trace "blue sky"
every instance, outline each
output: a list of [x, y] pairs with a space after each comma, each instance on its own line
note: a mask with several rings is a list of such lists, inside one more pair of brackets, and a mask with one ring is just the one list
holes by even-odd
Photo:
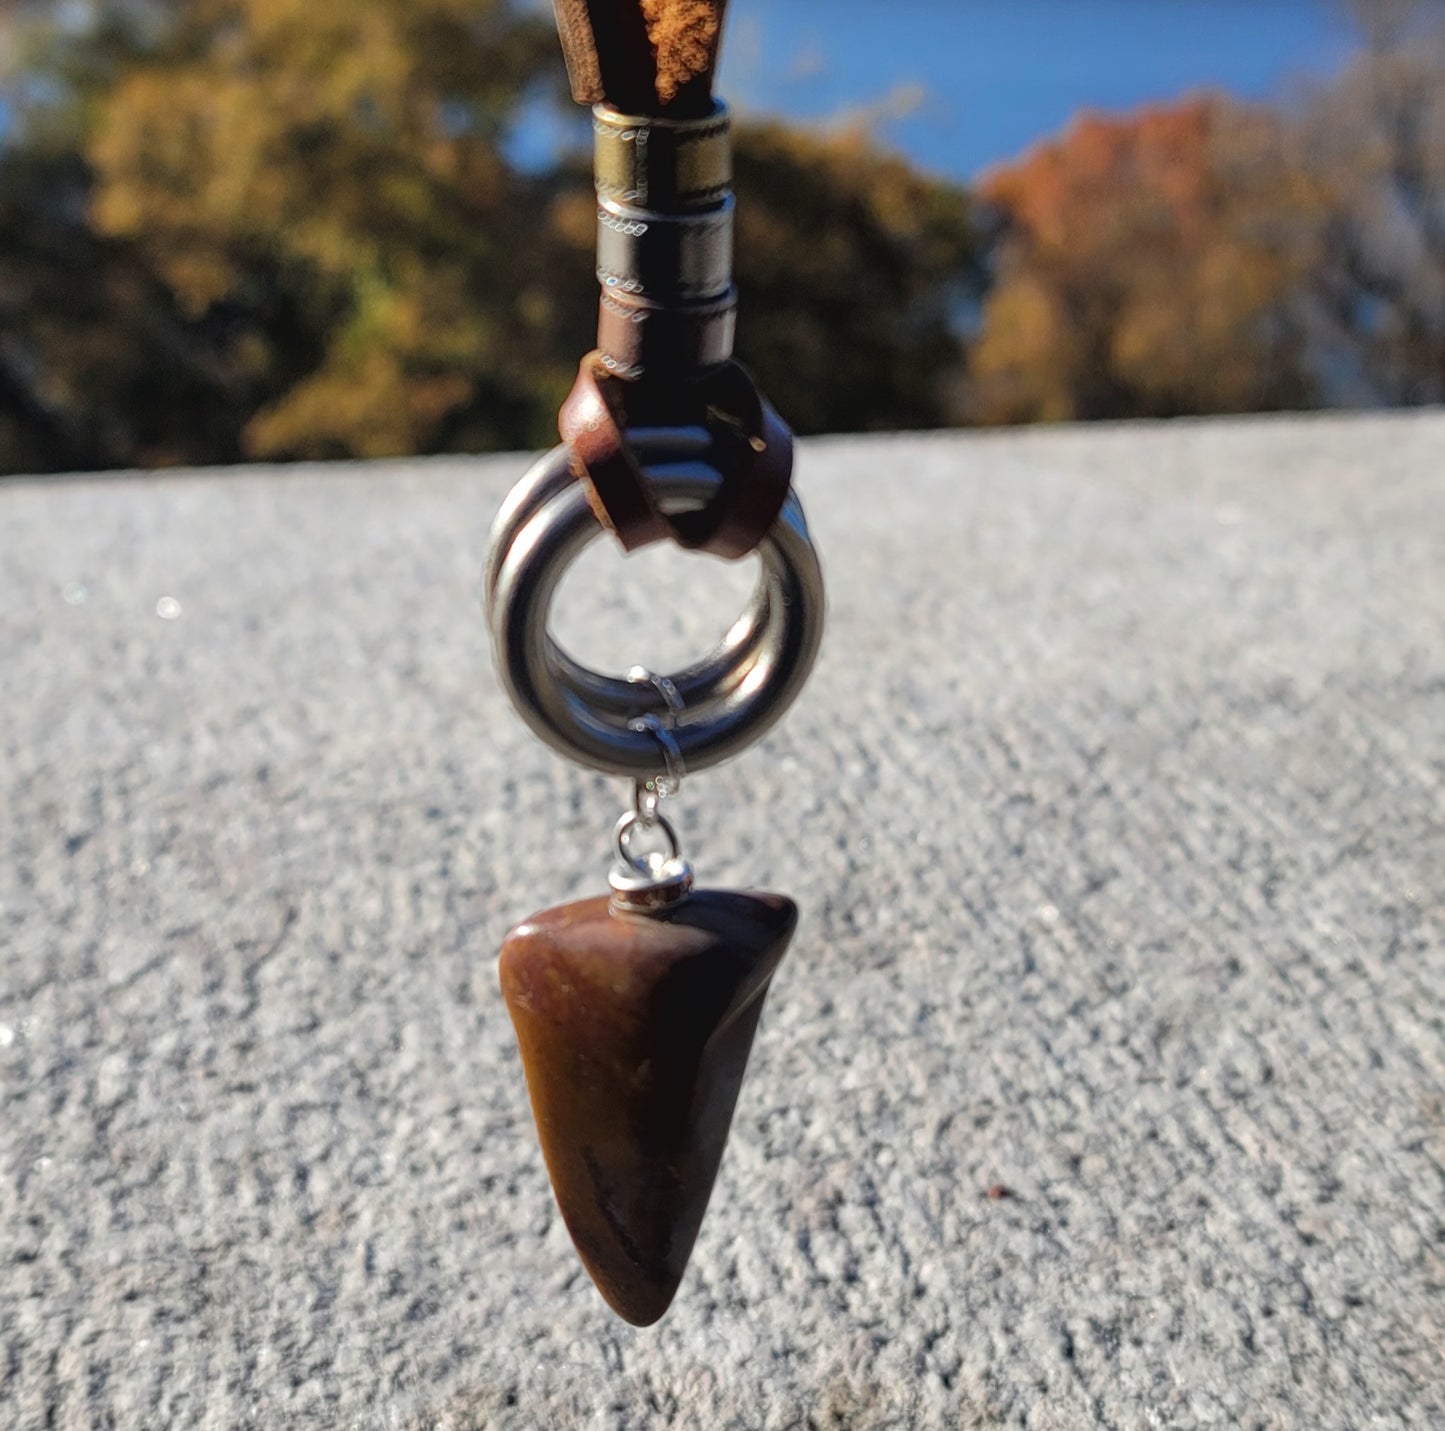
[[[1341, 0], [731, 0], [720, 87], [736, 110], [824, 123], [867, 115], [880, 138], [935, 172], [965, 180], [1056, 132], [1080, 109], [1127, 110], [1149, 100], [1168, 100], [1207, 86], [1252, 98], [1286, 98], [1305, 81], [1336, 71], [1351, 49], [1352, 37]], [[560, 142], [586, 142], [585, 116], [579, 111], [570, 125], [540, 105], [532, 107], [511, 148], [521, 162], [548, 163]], [[551, 10], [550, 0], [521, 0], [537, 10]], [[0, 100], [0, 134], [6, 121]]]
[[779, 112], [793, 118], [824, 120], [859, 111], [875, 116], [880, 135], [931, 169], [964, 179], [1058, 131], [1079, 108], [1125, 109], [1210, 86], [1255, 98], [1285, 97], [1306, 78], [1336, 71], [1350, 49], [1352, 36], [1341, 7], [1329, 0], [732, 0], [720, 88], [738, 109]]
[[[1252, 98], [1285, 98], [1305, 80], [1336, 71], [1351, 49], [1351, 33], [1338, 0], [730, 0], [720, 90], [739, 112], [775, 112], [790, 118], [825, 122], [863, 113], [872, 117], [879, 136], [931, 170], [964, 180], [1059, 130], [1080, 108], [1125, 109], [1211, 86]], [[557, 138], [556, 124], [535, 118], [518, 146], [541, 156]]]

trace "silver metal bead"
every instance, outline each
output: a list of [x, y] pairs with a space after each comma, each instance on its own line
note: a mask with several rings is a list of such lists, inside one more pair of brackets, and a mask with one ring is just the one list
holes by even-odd
[[666, 215], [610, 201], [598, 205], [597, 274], [604, 290], [645, 297], [660, 305], [716, 298], [727, 293], [732, 282], [734, 202], [730, 194], [709, 208], [688, 213]]
[[716, 101], [713, 112], [704, 117], [682, 120], [624, 114], [605, 105], [594, 106], [594, 172], [598, 197], [657, 211], [675, 211], [713, 204], [730, 185], [732, 177], [732, 147], [726, 106]]

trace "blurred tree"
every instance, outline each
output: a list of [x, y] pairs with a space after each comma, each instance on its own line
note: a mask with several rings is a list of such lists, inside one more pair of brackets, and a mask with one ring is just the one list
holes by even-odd
[[20, 151], [0, 156], [0, 473], [235, 460], [240, 455], [234, 438], [240, 416], [224, 376], [215, 364], [210, 333], [178, 312], [171, 296], [127, 246], [97, 237], [85, 223], [86, 175], [74, 157]]
[[1343, 7], [1356, 26], [1369, 53], [1397, 51], [1416, 36], [1426, 33], [1445, 18], [1445, 0], [1343, 0]]
[[941, 426], [948, 421], [952, 386], [964, 357], [968, 316], [979, 300], [984, 276], [970, 201], [964, 190], [916, 171], [900, 158], [877, 150], [862, 129], [819, 134], [771, 125], [740, 125], [735, 161], [738, 202], [737, 273], [741, 300], [737, 353], [795, 428], [804, 433]]
[[[24, 465], [347, 456], [540, 445], [554, 439], [556, 410], [593, 335], [595, 211], [588, 162], [579, 156], [542, 175], [521, 174], [506, 161], [508, 130], [532, 95], [564, 85], [552, 26], [503, 0], [350, 0], [327, 8], [293, 0], [93, 0], [88, 19], [32, 28], [22, 88], [38, 98], [9, 159], [31, 176], [7, 194], [10, 374], [28, 374], [10, 427], [30, 433], [0, 463]], [[961, 360], [960, 318], [981, 280], [966, 194], [872, 148], [862, 132], [795, 134], [776, 126], [740, 126], [738, 138], [740, 354], [800, 430], [937, 425], [945, 416], [946, 380]]]
[[1062, 137], [985, 179], [980, 192], [1000, 216], [995, 279], [972, 356], [967, 401], [970, 415], [986, 423], [1251, 411], [1308, 405], [1315, 400], [1298, 303], [1301, 287], [1317, 262], [1328, 192], [1295, 158], [1287, 129], [1277, 117], [1203, 97], [1174, 108], [1148, 109], [1129, 119], [1083, 118]]
[[[529, 98], [562, 85], [551, 25], [503, 0], [349, 0], [324, 8], [296, 0], [77, 0], [0, 11], [10, 61], [0, 79], [0, 468], [460, 451], [545, 443], [594, 319], [593, 204], [584, 160], [531, 176], [507, 162], [507, 136]], [[1365, 18], [1366, 53], [1297, 116], [1204, 99], [1119, 120], [1087, 119], [980, 186], [998, 228], [985, 265], [969, 196], [873, 148], [865, 134], [738, 126], [740, 353], [800, 431], [1253, 410], [1316, 404], [1445, 401], [1445, 31], [1431, 28], [1443, 0], [1353, 0]]]
[[95, 234], [87, 220], [90, 177], [78, 150], [88, 101], [141, 46], [153, 6], [140, 0], [119, 0], [87, 14], [75, 5], [59, 18], [51, 4], [17, 4], [0, 14], [0, 410], [0, 471], [40, 471], [235, 459], [237, 412], [213, 358], [210, 334], [184, 317], [133, 247]]
[[1326, 400], [1337, 405], [1407, 405], [1445, 401], [1445, 6], [1435, 0], [1355, 0], [1369, 43], [1365, 51], [1336, 82], [1318, 92], [1303, 121], [1309, 163], [1337, 195], [1327, 232], [1326, 252], [1311, 289], [1312, 343]]
[[154, 54], [126, 69], [99, 105], [88, 153], [97, 178], [92, 214], [102, 233], [135, 242], [189, 314], [224, 321], [230, 333], [225, 360], [252, 413], [241, 437], [246, 451], [261, 457], [375, 456], [456, 447], [491, 447], [535, 441], [562, 382], [546, 253], [550, 240], [539, 194], [508, 166], [499, 147], [530, 83], [552, 65], [555, 36], [501, 0], [355, 0], [325, 7], [299, 0], [195, 0], [179, 8]]

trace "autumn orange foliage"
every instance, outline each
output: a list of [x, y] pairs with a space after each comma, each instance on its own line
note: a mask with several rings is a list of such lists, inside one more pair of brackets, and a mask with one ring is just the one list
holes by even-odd
[[1174, 107], [1147, 109], [1127, 118], [1083, 117], [1060, 138], [986, 177], [979, 194], [1000, 215], [1003, 229], [995, 282], [972, 356], [969, 400], [974, 418], [993, 422], [1258, 410], [1308, 403], [1292, 306], [1301, 276], [1314, 261], [1315, 222], [1326, 206], [1318, 183], [1290, 160], [1285, 130], [1275, 117], [1204, 96]]

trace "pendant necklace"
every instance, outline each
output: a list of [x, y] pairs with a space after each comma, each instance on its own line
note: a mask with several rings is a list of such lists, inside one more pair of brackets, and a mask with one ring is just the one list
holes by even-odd
[[[797, 907], [784, 895], [698, 889], [662, 805], [684, 780], [743, 751], [781, 717], [806, 681], [822, 639], [824, 598], [820, 568], [792, 482], [792, 434], [731, 356], [736, 304], [732, 275], [731, 137], [727, 109], [710, 93], [725, 1], [687, 7], [673, 0], [555, 0], [574, 96], [593, 105], [598, 222], [599, 334], [558, 417], [563, 444], [538, 462], [506, 499], [493, 528], [483, 588], [497, 672], [517, 710], [538, 738], [583, 766], [630, 779], [633, 796], [613, 830], [610, 893], [534, 914], [507, 935], [498, 967], [515, 1030], [541, 1147], [559, 1207], [583, 1263], [608, 1305], [635, 1326], [657, 1322], [673, 1300], [704, 1217], [769, 984], [797, 925]], [[629, 552], [661, 540], [733, 560], [756, 552], [762, 572], [748, 607], [710, 657], [667, 676], [640, 669], [612, 678], [574, 661], [550, 636], [547, 617], [560, 578], [581, 549], [607, 531]]]

